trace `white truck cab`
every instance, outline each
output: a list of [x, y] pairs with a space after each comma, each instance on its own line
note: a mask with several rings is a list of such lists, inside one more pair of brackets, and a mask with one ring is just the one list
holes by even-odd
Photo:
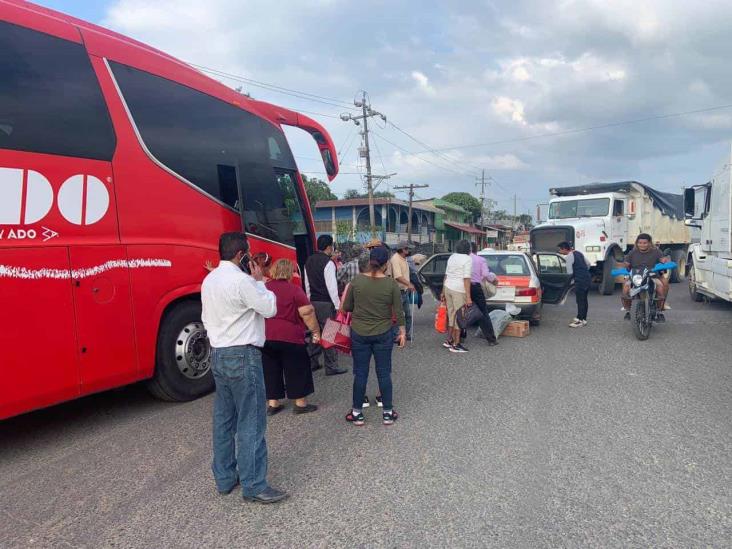
[[688, 256], [688, 271], [689, 289], [692, 299], [699, 302], [706, 298], [719, 298], [732, 302], [732, 149], [718, 168], [709, 182], [685, 189], [684, 198], [684, 208], [689, 226], [700, 228], [700, 242], [691, 245]]
[[559, 242], [567, 241], [578, 251], [583, 253], [590, 264], [593, 280], [598, 283], [600, 293], [608, 295], [613, 292], [617, 280], [609, 274], [623, 259], [624, 255], [633, 247], [636, 237], [641, 233], [650, 233], [655, 244], [681, 266], [672, 276], [672, 281], [677, 282], [683, 278], [688, 246], [690, 242], [688, 229], [685, 225], [682, 209], [682, 196], [656, 191], [639, 182], [628, 181], [615, 183], [597, 183], [583, 186], [549, 189], [552, 196], [549, 203], [548, 220], [531, 230], [530, 240], [532, 253], [554, 251]]

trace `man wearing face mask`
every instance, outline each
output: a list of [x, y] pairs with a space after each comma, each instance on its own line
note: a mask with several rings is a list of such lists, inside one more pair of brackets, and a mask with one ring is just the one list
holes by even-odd
[[[332, 236], [326, 234], [318, 237], [317, 242], [318, 251], [307, 259], [305, 266], [305, 291], [315, 310], [318, 322], [322, 331], [327, 319], [334, 317], [336, 310], [340, 308], [340, 303], [335, 263], [330, 259], [334, 249]], [[312, 371], [322, 368], [319, 357], [323, 353], [325, 365], [325, 375], [335, 375], [344, 373], [348, 370], [338, 367], [338, 352], [335, 348], [323, 349], [320, 345], [310, 344], [309, 349]]]
[[260, 503], [273, 503], [284, 499], [287, 494], [269, 486], [267, 482], [266, 399], [261, 356], [261, 349], [265, 342], [265, 318], [273, 317], [276, 312], [276, 297], [264, 286], [261, 268], [248, 255], [249, 246], [245, 233], [222, 233], [219, 242], [220, 263], [204, 279], [201, 290], [202, 318], [212, 349], [212, 367], [216, 388], [213, 415], [213, 473], [219, 494], [229, 494], [240, 483], [244, 499]]

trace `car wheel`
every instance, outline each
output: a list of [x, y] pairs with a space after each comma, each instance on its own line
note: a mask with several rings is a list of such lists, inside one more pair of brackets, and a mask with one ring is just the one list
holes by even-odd
[[148, 383], [148, 390], [158, 398], [171, 401], [186, 401], [195, 399], [212, 391], [215, 386], [211, 369], [211, 349], [201, 319], [201, 303], [197, 301], [186, 301], [174, 306], [163, 318], [158, 336], [155, 375]]

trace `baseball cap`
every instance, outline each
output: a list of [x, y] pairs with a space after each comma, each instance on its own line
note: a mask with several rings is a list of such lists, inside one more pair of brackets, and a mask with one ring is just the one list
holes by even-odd
[[370, 241], [365, 244], [365, 248], [369, 249], [382, 246], [382, 242], [378, 239], [372, 238]]
[[397, 245], [395, 249], [398, 250], [407, 249], [411, 249], [414, 247], [407, 241], [400, 241]]
[[389, 258], [389, 254], [385, 248], [381, 246], [379, 246], [372, 249], [369, 257], [371, 261], [377, 262], [379, 266], [386, 264]]

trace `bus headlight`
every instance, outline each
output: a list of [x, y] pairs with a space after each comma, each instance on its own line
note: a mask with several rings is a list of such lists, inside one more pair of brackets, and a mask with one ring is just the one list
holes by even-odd
[[600, 252], [601, 248], [600, 246], [586, 246], [585, 248], [586, 252]]

